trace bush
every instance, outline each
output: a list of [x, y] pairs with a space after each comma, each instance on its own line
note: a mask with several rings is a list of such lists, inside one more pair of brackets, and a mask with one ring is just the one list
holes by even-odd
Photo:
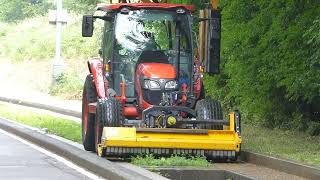
[[309, 135], [313, 136], [317, 136], [320, 135], [320, 122], [311, 122], [309, 125], [308, 131], [307, 131]]
[[312, 114], [319, 111], [319, 100], [320, 88], [319, 84], [320, 74], [320, 58], [319, 51], [320, 47], [319, 28], [319, 16], [320, 8], [317, 1], [307, 1], [309, 2], [295, 0], [285, 1], [286, 0], [258, 1], [249, 0], [243, 1], [230, 1], [224, 0], [220, 2], [222, 10], [222, 66], [223, 72], [217, 76], [204, 78], [207, 84], [206, 88], [209, 94], [223, 101], [223, 105], [228, 109], [238, 108], [242, 113], [245, 120], [254, 122], [258, 120], [263, 124], [269, 127], [279, 127], [288, 129], [292, 128], [309, 129], [304, 125], [309, 123], [309, 128], [313, 127], [316, 119]]

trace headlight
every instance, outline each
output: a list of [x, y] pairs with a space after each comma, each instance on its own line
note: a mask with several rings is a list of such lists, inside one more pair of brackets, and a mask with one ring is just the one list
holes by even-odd
[[144, 83], [144, 88], [149, 89], [160, 89], [160, 85], [157, 81], [149, 80], [145, 80]]
[[177, 81], [168, 81], [165, 85], [165, 89], [176, 89], [178, 85]]

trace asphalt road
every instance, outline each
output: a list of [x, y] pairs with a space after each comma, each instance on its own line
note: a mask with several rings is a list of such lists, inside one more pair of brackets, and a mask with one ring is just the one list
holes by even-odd
[[[59, 179], [62, 180], [66, 179], [71, 180], [78, 180], [97, 179], [93, 175], [86, 171], [80, 168], [80, 170], [70, 164], [70, 162], [62, 160], [57, 156], [49, 153], [45, 150], [27, 142], [16, 137], [6, 133], [1, 130], [0, 133], [0, 179], [11, 180], [9, 179], [19, 180], [23, 179], [24, 180], [28, 179], [37, 180], [44, 180], [42, 179], [51, 180], [55, 180]], [[89, 175], [85, 174], [88, 173]]]

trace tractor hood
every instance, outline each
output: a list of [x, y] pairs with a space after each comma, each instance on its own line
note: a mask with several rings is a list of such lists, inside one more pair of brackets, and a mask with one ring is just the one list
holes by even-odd
[[153, 78], [170, 79], [175, 79], [176, 77], [176, 71], [175, 67], [170, 64], [158, 63], [142, 63], [138, 65], [137, 71], [139, 72], [147, 78]]

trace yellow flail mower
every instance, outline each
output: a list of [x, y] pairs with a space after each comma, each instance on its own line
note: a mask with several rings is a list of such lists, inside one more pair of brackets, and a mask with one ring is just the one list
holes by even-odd
[[235, 161], [240, 152], [241, 139], [239, 131], [239, 114], [235, 113], [230, 113], [229, 117], [230, 119], [229, 124], [223, 126], [223, 130], [193, 129], [154, 128], [117, 127], [104, 127], [102, 135], [101, 142], [98, 146], [98, 156], [123, 157], [128, 157], [135, 154], [145, 154], [166, 155], [181, 154], [195, 156], [205, 156], [210, 159], [232, 160]]
[[[101, 19], [104, 23], [103, 33], [101, 43], [100, 57], [88, 61], [89, 73], [84, 84], [82, 112], [82, 137], [84, 148], [89, 151], [96, 151], [99, 156], [116, 157], [126, 157], [137, 154], [144, 154], [151, 153], [159, 156], [176, 154], [195, 155], [202, 155], [212, 159], [224, 159], [235, 160], [240, 152], [241, 141], [240, 130], [240, 114], [236, 112], [229, 113], [228, 118], [224, 119], [220, 102], [205, 96], [204, 84], [202, 80], [204, 71], [210, 75], [219, 73], [221, 22], [220, 13], [214, 6], [208, 5], [200, 13], [201, 17], [194, 17], [195, 7], [187, 5], [160, 3], [118, 3], [114, 4], [99, 4], [97, 10], [99, 15], [85, 15], [83, 18], [82, 35], [90, 38], [93, 34], [93, 23], [95, 19]], [[200, 22], [199, 39], [192, 31], [192, 26]]]

